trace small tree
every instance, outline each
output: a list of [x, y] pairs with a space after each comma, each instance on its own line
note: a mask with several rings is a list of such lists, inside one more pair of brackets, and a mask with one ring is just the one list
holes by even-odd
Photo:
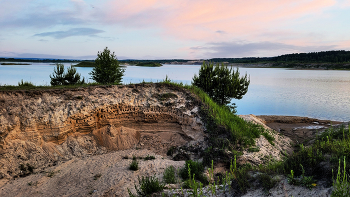
[[[221, 105], [228, 105], [232, 98], [238, 99], [242, 99], [243, 95], [247, 94], [249, 83], [250, 85], [250, 80], [247, 76], [247, 74], [241, 78], [238, 68], [236, 70], [230, 69], [226, 66], [222, 64], [222, 65], [209, 63], [204, 62], [199, 71], [199, 76], [195, 75], [193, 78], [192, 84], [200, 88], [204, 91], [216, 102]], [[233, 110], [234, 112], [234, 108], [230, 108]]]
[[99, 83], [104, 84], [121, 84], [123, 74], [124, 75], [125, 70], [120, 68], [119, 63], [117, 59], [115, 54], [110, 52], [110, 50], [106, 47], [103, 52], [98, 52], [97, 57], [95, 60], [95, 66], [91, 72], [89, 73], [92, 77], [90, 78], [92, 79]]
[[67, 73], [64, 72], [64, 65], [62, 64], [56, 64], [56, 68], [54, 68], [54, 72], [51, 77], [51, 74], [50, 76], [51, 80], [50, 84], [53, 86], [62, 85], [70, 85], [81, 84], [85, 83], [84, 77], [83, 80], [80, 80], [81, 76], [73, 66], [71, 66], [68, 68], [67, 69]]

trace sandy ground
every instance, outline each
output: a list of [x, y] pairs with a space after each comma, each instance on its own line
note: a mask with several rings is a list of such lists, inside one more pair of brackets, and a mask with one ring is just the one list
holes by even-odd
[[[0, 188], [0, 196], [88, 196], [128, 196], [127, 188], [130, 188], [135, 194], [134, 183], [138, 177], [145, 176], [155, 176], [161, 179], [164, 169], [168, 166], [173, 166], [177, 168], [184, 166], [185, 161], [173, 161], [163, 157], [145, 149], [141, 150], [137, 150], [133, 149], [89, 157], [80, 160], [76, 159], [68, 161], [59, 165], [49, 168], [44, 171], [36, 173], [27, 177], [12, 180]], [[152, 154], [157, 159], [146, 161], [138, 158], [140, 170], [136, 171], [128, 170], [133, 156], [140, 157], [145, 157]], [[122, 158], [128, 156], [127, 160]]]
[[[137, 178], [143, 176], [155, 176], [161, 180], [162, 179], [165, 168], [172, 165], [178, 169], [184, 166], [185, 161], [173, 161], [165, 155], [165, 148], [159, 147], [155, 147], [157, 143], [161, 142], [166, 143], [170, 135], [158, 136], [144, 135], [137, 148], [109, 153], [101, 155], [90, 156], [78, 160], [78, 158], [63, 162], [59, 162], [56, 166], [50, 167], [26, 177], [9, 180], [4, 179], [0, 180], [0, 196], [96, 196], [128, 196], [127, 188], [135, 193], [134, 184], [138, 184]], [[299, 140], [306, 136], [311, 138], [315, 133], [315, 126], [319, 130], [317, 126], [328, 127], [337, 123], [327, 121], [297, 117], [258, 116], [259, 119], [278, 132], [285, 135], [289, 135], [293, 141]], [[259, 196], [274, 196], [278, 197], [293, 196], [330, 196], [331, 192], [331, 188], [324, 188], [321, 183], [311, 190], [307, 188], [294, 186], [288, 184], [287, 180], [283, 175], [276, 178], [280, 180], [273, 189], [267, 192], [259, 188], [252, 188], [243, 196], [248, 197]], [[140, 170], [136, 171], [128, 170], [133, 156], [140, 157], [144, 157], [148, 155], [153, 155], [157, 159], [146, 161], [138, 158]], [[226, 192], [222, 189], [218, 190], [215, 196], [219, 197], [228, 196], [237, 196], [235, 191], [226, 187]], [[182, 196], [180, 189], [175, 190], [165, 190], [165, 193], [177, 196]], [[204, 196], [213, 196], [208, 188], [203, 188]], [[183, 190], [186, 197], [191, 195], [187, 190]], [[172, 186], [175, 188], [181, 188], [180, 184]], [[124, 159], [127, 155], [128, 159]]]

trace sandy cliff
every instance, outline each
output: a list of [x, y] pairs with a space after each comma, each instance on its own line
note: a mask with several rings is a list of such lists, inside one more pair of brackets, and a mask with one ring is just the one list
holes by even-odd
[[141, 85], [117, 86], [98, 86], [85, 88], [52, 90], [12, 91], [0, 92], [0, 178], [7, 178], [24, 176], [33, 170], [38, 171], [47, 167], [56, 165], [58, 162], [70, 160], [76, 158], [82, 158], [92, 155], [98, 155], [112, 151], [128, 149], [137, 146], [148, 148], [163, 156], [170, 147], [183, 145], [190, 141], [203, 141], [204, 135], [204, 128], [198, 113], [198, 103], [194, 102], [192, 95], [186, 91], [158, 84], [139, 84]]

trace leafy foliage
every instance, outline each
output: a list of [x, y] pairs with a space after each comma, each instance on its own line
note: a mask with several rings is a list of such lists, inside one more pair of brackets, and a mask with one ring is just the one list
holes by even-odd
[[64, 65], [58, 63], [54, 69], [54, 74], [53, 72], [52, 77], [50, 74], [51, 83], [50, 81], [51, 86], [66, 85], [84, 84], [85, 82], [84, 77], [83, 80], [80, 80], [81, 76], [73, 66], [67, 68], [67, 72], [64, 71]]
[[268, 191], [272, 188], [274, 187], [277, 182], [277, 180], [271, 178], [269, 175], [262, 173], [263, 174], [259, 174], [257, 178], [262, 185], [265, 190]]
[[192, 84], [200, 88], [205, 92], [216, 102], [221, 105], [225, 105], [229, 104], [232, 98], [238, 99], [242, 99], [243, 95], [247, 94], [249, 83], [250, 85], [250, 79], [248, 79], [247, 74], [241, 78], [238, 68], [236, 70], [230, 69], [226, 66], [222, 64], [222, 65], [209, 63], [204, 62], [199, 71], [199, 75], [194, 75]]
[[348, 179], [348, 175], [346, 172], [346, 160], [344, 156], [343, 167], [344, 165], [343, 172], [341, 172], [341, 161], [339, 158], [339, 163], [337, 177], [333, 184], [334, 189], [331, 196], [334, 197], [341, 197], [350, 196], [350, 182]]
[[170, 166], [166, 168], [163, 174], [163, 178], [165, 183], [170, 184], [175, 184], [176, 182], [175, 172], [175, 168], [174, 166]]
[[143, 159], [147, 161], [148, 160], [154, 160], [155, 158], [155, 156], [152, 156], [148, 155]]
[[[186, 179], [190, 179], [194, 176], [195, 179], [200, 181], [203, 183], [207, 184], [208, 180], [207, 179], [203, 174], [204, 170], [202, 163], [190, 160], [187, 160], [185, 164], [185, 167], [180, 170], [180, 174], [181, 178], [185, 180]], [[190, 170], [190, 174], [189, 172]]]
[[[153, 177], [143, 177], [142, 175], [142, 178], [138, 177], [139, 185], [139, 187], [138, 188], [135, 184], [136, 193], [137, 191], [137, 196], [143, 197], [144, 196], [148, 196], [154, 193], [163, 191], [164, 187], [164, 185], [160, 183], [160, 182], [157, 178]], [[131, 193], [131, 192], [128, 188], [129, 196], [131, 197], [135, 197], [135, 195]]]
[[110, 50], [106, 47], [103, 52], [98, 52], [97, 57], [95, 60], [95, 66], [91, 72], [88, 74], [90, 74], [92, 79], [99, 83], [104, 84], [121, 84], [122, 79], [125, 70], [120, 68], [119, 63], [114, 52], [112, 53], [111, 54]]
[[21, 82], [18, 82], [18, 86], [21, 87], [26, 87], [31, 88], [36, 86], [31, 82], [25, 81], [24, 82], [22, 78]]
[[136, 159], [133, 159], [133, 160], [129, 167], [130, 170], [137, 171], [139, 168], [138, 163]]

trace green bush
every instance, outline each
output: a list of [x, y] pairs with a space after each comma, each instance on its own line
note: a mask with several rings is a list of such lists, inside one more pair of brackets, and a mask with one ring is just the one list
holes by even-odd
[[166, 100], [170, 98], [178, 98], [178, 96], [176, 94], [172, 93], [165, 93], [160, 96], [160, 100], [162, 101]]
[[67, 68], [67, 72], [64, 71], [64, 65], [62, 64], [56, 64], [56, 68], [54, 68], [54, 72], [51, 77], [51, 74], [50, 77], [51, 81], [50, 82], [51, 86], [66, 85], [84, 84], [85, 83], [85, 79], [83, 78], [81, 81], [81, 77], [80, 75], [73, 66], [69, 66], [71, 67]]
[[174, 166], [170, 166], [166, 168], [163, 174], [163, 178], [165, 183], [170, 184], [175, 184], [176, 182], [175, 172], [175, 168]]
[[130, 170], [137, 171], [139, 168], [137, 160], [136, 159], [132, 161], [129, 167]]
[[260, 148], [258, 147], [249, 147], [248, 150], [248, 152], [259, 152], [260, 150]]
[[270, 144], [274, 146], [275, 144], [273, 142], [275, 139], [273, 136], [266, 131], [261, 134], [267, 139]]
[[23, 81], [23, 80], [22, 78], [21, 82], [18, 82], [18, 86], [23, 87], [28, 87], [29, 88], [34, 87], [36, 86], [32, 83], [27, 81]]
[[[142, 178], [138, 177], [139, 185], [139, 187], [138, 188], [135, 184], [136, 193], [137, 191], [137, 196], [144, 197], [144, 196], [148, 196], [154, 193], [163, 191], [164, 189], [164, 184], [161, 184], [159, 180], [157, 178], [153, 177], [143, 177], [142, 175]], [[131, 193], [131, 192], [128, 187], [128, 192], [130, 197], [135, 197], [135, 195]]]
[[[183, 180], [190, 179], [192, 179], [194, 174], [194, 178], [199, 181], [203, 183], [203, 184], [207, 184], [208, 182], [207, 178], [203, 175], [204, 169], [204, 168], [201, 162], [191, 161], [193, 160], [187, 160], [185, 164], [185, 167], [180, 169], [180, 175]], [[189, 177], [189, 170], [190, 168], [190, 173], [191, 177]]]
[[148, 155], [143, 159], [146, 160], [154, 160], [155, 158], [155, 156], [152, 156]]
[[262, 185], [265, 190], [268, 191], [272, 188], [274, 187], [277, 182], [277, 180], [272, 179], [269, 175], [265, 174], [259, 174], [257, 178], [258, 178], [259, 181]]
[[339, 163], [337, 176], [333, 183], [333, 187], [334, 187], [333, 191], [331, 195], [333, 197], [346, 197], [350, 196], [350, 180], [348, 180], [348, 175], [346, 172], [346, 160], [344, 156], [343, 167], [343, 171], [341, 171], [341, 161], [339, 158]]

